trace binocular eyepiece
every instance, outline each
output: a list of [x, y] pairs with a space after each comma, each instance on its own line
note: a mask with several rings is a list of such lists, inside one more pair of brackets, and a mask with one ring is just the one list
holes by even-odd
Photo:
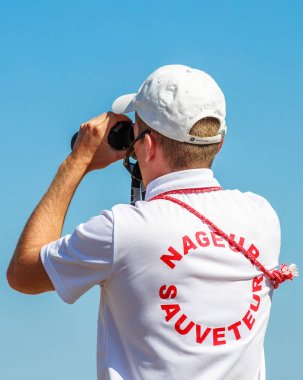
[[[133, 123], [126, 121], [121, 121], [111, 128], [111, 129], [108, 136], [108, 142], [111, 147], [117, 150], [124, 150], [128, 148], [134, 140]], [[78, 136], [78, 132], [76, 132], [73, 136], [71, 140], [71, 149], [72, 151], [77, 137]]]

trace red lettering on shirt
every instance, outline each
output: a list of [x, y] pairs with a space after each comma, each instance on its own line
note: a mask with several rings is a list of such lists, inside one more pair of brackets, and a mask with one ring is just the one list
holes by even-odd
[[[174, 325], [175, 332], [183, 336], [189, 334], [190, 336], [195, 334], [196, 343], [202, 344], [212, 331], [212, 343], [210, 338], [208, 343], [214, 346], [225, 345], [229, 339], [240, 340], [245, 330], [239, 328], [244, 325], [251, 331], [256, 321], [256, 314], [252, 314], [259, 311], [261, 300], [261, 296], [256, 293], [262, 290], [263, 275], [253, 278], [251, 283], [252, 297], [249, 308], [243, 318], [225, 327], [219, 327], [215, 328], [207, 327], [203, 327], [199, 324], [193, 321], [185, 314], [181, 312], [176, 318]], [[177, 250], [170, 246], [167, 254], [161, 256], [161, 260], [172, 269], [176, 266], [175, 261], [180, 261], [183, 257]], [[178, 292], [177, 288], [174, 284], [168, 285], [165, 284], [159, 287], [159, 297], [164, 300], [175, 299]], [[165, 313], [165, 320], [168, 322], [180, 312], [182, 307], [176, 302], [175, 304], [160, 304], [161, 308]], [[183, 243], [184, 255], [186, 255], [192, 250], [197, 249], [197, 245], [193, 242], [189, 236], [186, 235], [182, 237]], [[210, 245], [210, 240], [205, 232], [199, 230], [195, 235], [199, 246], [205, 247]], [[209, 232], [214, 246], [219, 247], [224, 247], [223, 240], [213, 232]], [[248, 250], [255, 257], [259, 257], [259, 251], [252, 243]], [[243, 247], [245, 240], [241, 236], [238, 243]], [[231, 238], [235, 240], [235, 235], [231, 234]], [[231, 246], [232, 251], [239, 251]], [[226, 331], [232, 332], [226, 335]], [[196, 332], [191, 333], [192, 330]]]
[[[238, 244], [242, 247], [244, 246], [245, 239], [242, 237], [240, 237], [239, 240]], [[239, 252], [238, 248], [237, 248], [233, 246], [229, 243], [229, 245], [230, 249], [234, 251], [235, 252]], [[235, 236], [234, 234], [230, 234], [230, 238], [234, 241], [235, 241]]]
[[200, 344], [203, 343], [203, 342], [210, 332], [211, 330], [211, 328], [207, 327], [201, 336], [201, 325], [197, 324], [196, 325], [196, 342]]
[[214, 328], [213, 331], [213, 344], [214, 346], [226, 344], [226, 340], [221, 338], [225, 338], [225, 328], [223, 327], [219, 327], [221, 328]]
[[[210, 243], [209, 238], [208, 238], [206, 233], [202, 231], [197, 231], [199, 232], [196, 232], [195, 236], [198, 243], [201, 247], [206, 247], [210, 245]], [[202, 240], [201, 237], [201, 236], [203, 236]]]
[[175, 263], [171, 262], [174, 260], [175, 261], [179, 261], [181, 260], [183, 256], [172, 247], [170, 246], [168, 249], [168, 251], [173, 255], [162, 255], [160, 259], [167, 265], [172, 269], [175, 267]]
[[251, 245], [248, 249], [247, 251], [256, 258], [259, 256], [259, 250], [253, 245], [255, 244], [251, 244]]
[[184, 314], [182, 314], [182, 315], [177, 321], [175, 324], [175, 329], [178, 333], [182, 335], [186, 335], [193, 327], [195, 324], [194, 322], [190, 321], [185, 328], [181, 328], [181, 326], [187, 318], [188, 317]]
[[260, 303], [260, 299], [261, 300], [259, 295], [255, 294], [253, 294], [253, 297], [254, 301], [258, 302], [254, 305], [255, 304], [250, 304], [250, 309], [254, 311], [254, 312], [258, 311]]
[[[211, 235], [214, 246], [219, 247], [225, 247], [225, 246], [223, 239], [219, 236], [215, 234], [217, 233], [212, 232], [211, 231]], [[220, 243], [221, 241], [221, 245]]]
[[260, 291], [262, 289], [262, 285], [259, 284], [263, 281], [263, 275], [262, 275], [258, 277], [255, 277], [252, 282], [252, 292]]
[[233, 324], [229, 326], [228, 327], [228, 331], [231, 331], [231, 329], [234, 333], [236, 340], [239, 340], [241, 337], [238, 327], [241, 325], [241, 321], [238, 321]]
[[193, 249], [197, 249], [197, 247], [190, 238], [186, 235], [182, 238], [183, 240], [183, 245], [184, 255], [188, 254], [189, 250]]
[[180, 306], [177, 304], [163, 304], [165, 305], [161, 305], [161, 309], [165, 311], [166, 313], [166, 318], [165, 316], [166, 321], [168, 321], [174, 317], [180, 310]]
[[162, 285], [159, 290], [159, 294], [160, 298], [164, 299], [171, 298], [171, 299], [175, 298], [177, 294], [177, 290], [176, 286], [172, 285], [171, 285], [167, 287], [167, 285]]
[[243, 320], [244, 324], [245, 323], [249, 330], [251, 330], [255, 322], [255, 318], [252, 315], [249, 309], [245, 315], [242, 320]]

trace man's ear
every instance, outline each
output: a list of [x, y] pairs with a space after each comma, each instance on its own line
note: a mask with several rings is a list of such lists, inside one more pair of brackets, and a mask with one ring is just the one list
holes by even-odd
[[218, 149], [217, 153], [219, 153], [222, 147], [224, 142], [224, 138], [223, 138], [220, 143]]
[[153, 133], [148, 133], [144, 136], [145, 138], [144, 144], [145, 156], [145, 162], [147, 162], [151, 160], [155, 155], [156, 148], [157, 142], [155, 136], [154, 137]]

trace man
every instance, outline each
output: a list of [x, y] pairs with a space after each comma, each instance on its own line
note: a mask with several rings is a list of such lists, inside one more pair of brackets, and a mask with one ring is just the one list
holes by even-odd
[[[7, 274], [10, 285], [16, 290], [31, 294], [55, 290], [65, 302], [72, 303], [93, 286], [98, 285], [102, 287], [98, 333], [98, 379], [209, 380], [253, 380], [265, 378], [263, 342], [270, 311], [272, 289], [295, 274], [295, 268], [284, 267], [277, 271], [280, 242], [280, 229], [277, 215], [265, 199], [252, 193], [242, 193], [238, 190], [222, 190], [210, 167], [223, 142], [226, 131], [224, 95], [213, 79], [204, 72], [181, 65], [170, 65], [159, 68], [147, 78], [137, 93], [120, 97], [113, 104], [113, 113], [105, 113], [82, 125], [72, 153], [63, 161], [50, 187], [32, 214], [19, 240]], [[135, 112], [134, 134], [136, 138], [126, 154], [125, 164], [134, 177], [142, 177], [146, 192], [145, 201], [138, 201], [135, 206], [118, 205], [78, 226], [72, 234], [60, 238], [65, 215], [76, 188], [89, 171], [103, 168], [124, 157], [126, 152], [114, 150], [107, 142], [108, 133], [118, 121], [130, 121], [123, 113]], [[137, 157], [141, 173], [128, 162], [130, 156]]]

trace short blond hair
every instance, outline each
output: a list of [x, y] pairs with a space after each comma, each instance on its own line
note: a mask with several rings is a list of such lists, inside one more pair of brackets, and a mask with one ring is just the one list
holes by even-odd
[[[200, 168], [210, 168], [216, 155], [218, 152], [220, 143], [205, 145], [197, 145], [176, 141], [164, 136], [151, 128], [136, 114], [136, 121], [140, 132], [146, 129], [151, 129], [157, 136], [164, 155], [167, 159], [170, 166], [173, 170], [180, 170]], [[218, 119], [212, 117], [208, 117], [200, 120], [194, 124], [190, 131], [190, 134], [199, 137], [210, 137], [216, 135], [220, 126], [220, 123]]]

